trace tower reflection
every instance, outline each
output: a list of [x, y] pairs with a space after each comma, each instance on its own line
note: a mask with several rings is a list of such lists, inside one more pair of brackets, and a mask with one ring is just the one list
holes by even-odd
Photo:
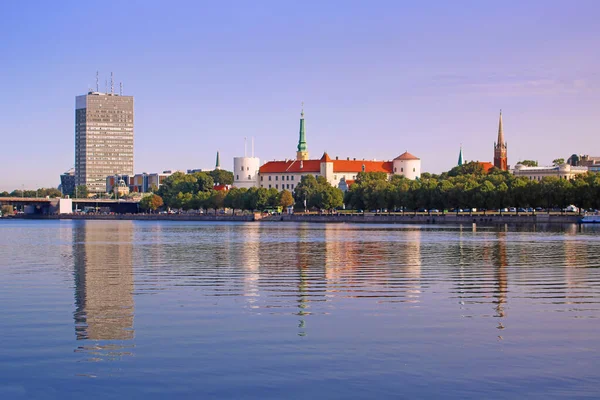
[[134, 339], [134, 308], [133, 293], [134, 288], [133, 267], [133, 247], [132, 243], [133, 221], [108, 222], [90, 221], [80, 221], [73, 230], [74, 276], [75, 284], [75, 298], [76, 310], [74, 314], [76, 336], [77, 340], [90, 340], [100, 342], [92, 346], [80, 346], [77, 351], [87, 351], [99, 356], [113, 357], [128, 354], [116, 351], [122, 349], [124, 345], [101, 343], [105, 341], [124, 341]]

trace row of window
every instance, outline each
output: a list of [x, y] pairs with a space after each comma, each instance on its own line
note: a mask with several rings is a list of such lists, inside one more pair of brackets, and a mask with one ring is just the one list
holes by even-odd
[[[395, 174], [397, 172], [397, 168], [395, 166], [394, 170]], [[404, 171], [403, 167], [401, 167], [401, 173], [405, 172]], [[413, 168], [413, 172], [416, 172], [416, 168]]]
[[[282, 189], [294, 190], [294, 184], [281, 184], [281, 189], [284, 190]], [[279, 189], [279, 185], [277, 184], [275, 184], [275, 189]], [[272, 187], [271, 183], [270, 185], [269, 183], [268, 188], [271, 189]], [[263, 188], [265, 186], [261, 184], [261, 188]]]

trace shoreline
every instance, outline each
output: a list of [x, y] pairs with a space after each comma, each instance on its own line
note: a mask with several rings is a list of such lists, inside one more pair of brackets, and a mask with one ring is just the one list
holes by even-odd
[[193, 215], [171, 214], [120, 214], [104, 215], [82, 214], [62, 214], [58, 215], [23, 215], [7, 217], [1, 219], [38, 220], [124, 220], [147, 221], [196, 221], [219, 222], [298, 222], [321, 223], [361, 223], [404, 224], [482, 224], [490, 225], [501, 224], [529, 225], [538, 224], [577, 224], [582, 217], [578, 215], [550, 215], [546, 214], [530, 215], [458, 215], [454, 214], [438, 215], [401, 215], [367, 214], [352, 215], [342, 214], [337, 215], [289, 214], [263, 216], [259, 214], [251, 215]]

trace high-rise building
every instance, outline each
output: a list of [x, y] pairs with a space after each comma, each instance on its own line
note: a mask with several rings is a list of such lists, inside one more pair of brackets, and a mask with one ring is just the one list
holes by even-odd
[[498, 139], [497, 143], [494, 143], [494, 166], [499, 169], [504, 171], [508, 171], [507, 156], [507, 144], [504, 139], [502, 117], [502, 112], [500, 111], [499, 123], [498, 134]]
[[60, 187], [62, 195], [66, 195], [73, 196], [75, 193], [75, 171], [73, 167], [60, 176], [61, 183]]
[[110, 93], [92, 92], [76, 97], [75, 128], [75, 179], [76, 185], [86, 185], [89, 193], [100, 193], [106, 191], [106, 177], [112, 175], [126, 175], [133, 176], [134, 168], [134, 101], [133, 96], [125, 96], [113, 93], [112, 88]]

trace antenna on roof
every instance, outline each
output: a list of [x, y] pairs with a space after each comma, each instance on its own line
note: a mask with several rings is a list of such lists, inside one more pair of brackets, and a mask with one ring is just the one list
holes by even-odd
[[99, 92], [99, 73], [97, 70], [96, 75], [96, 92]]
[[122, 96], [123, 94], [123, 84], [124, 83], [120, 82], [120, 91], [119, 95]]
[[114, 85], [113, 72], [111, 72], [111, 94], [114, 94]]

